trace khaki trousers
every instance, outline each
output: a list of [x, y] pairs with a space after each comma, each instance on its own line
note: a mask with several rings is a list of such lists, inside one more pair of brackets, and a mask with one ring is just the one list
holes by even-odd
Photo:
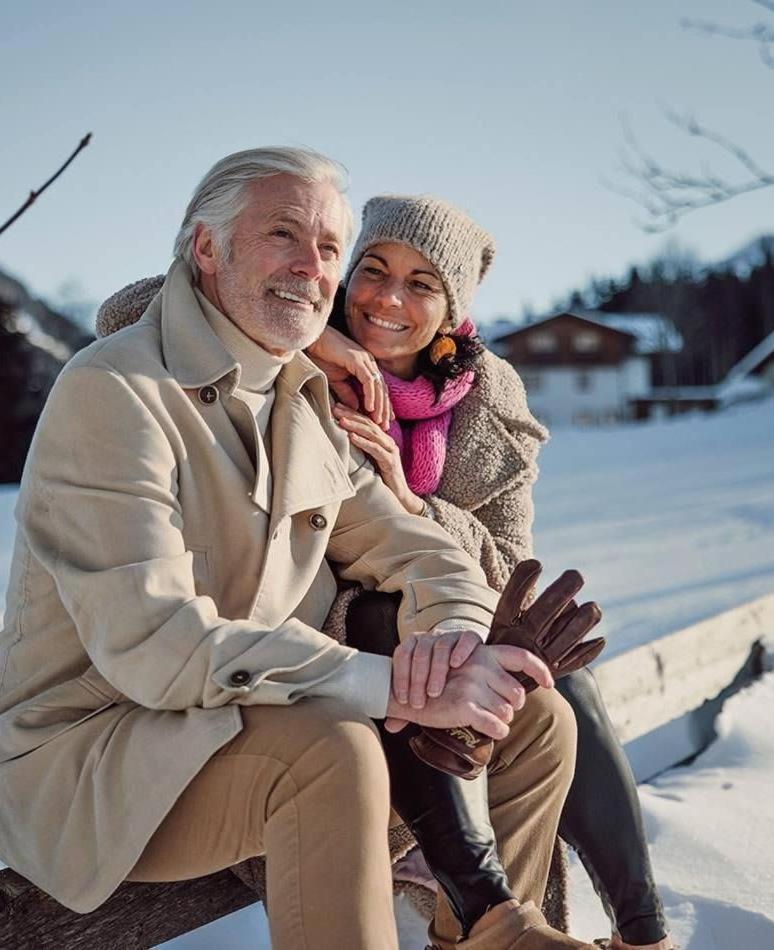
[[[392, 903], [392, 885], [386, 832], [390, 813], [387, 769], [378, 736], [370, 720], [343, 703], [327, 699], [305, 699], [290, 707], [243, 707], [244, 731], [215, 754], [187, 787], [151, 839], [128, 879], [138, 881], [181, 880], [205, 875], [262, 853], [267, 853], [267, 909], [273, 950], [396, 950], [398, 945]], [[560, 812], [574, 769], [575, 722], [569, 707], [554, 690], [532, 692], [524, 709], [515, 716], [509, 737], [496, 744], [489, 784], [491, 816], [506, 871], [518, 899], [541, 902]], [[430, 934], [453, 944], [460, 930], [444, 898], [440, 897]]]
[[[556, 690], [539, 688], [528, 695], [524, 708], [515, 714], [509, 735], [495, 744], [493, 757], [488, 772], [488, 790], [491, 821], [497, 842], [500, 859], [515, 897], [523, 903], [531, 900], [541, 907], [547, 881], [560, 814], [574, 774], [576, 738], [576, 721], [571, 708]], [[439, 888], [435, 914], [429, 930], [431, 941], [443, 946], [454, 943], [461, 934], [459, 925]]]

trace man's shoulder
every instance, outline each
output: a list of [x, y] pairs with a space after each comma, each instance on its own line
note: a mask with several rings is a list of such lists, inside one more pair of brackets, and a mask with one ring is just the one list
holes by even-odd
[[146, 316], [141, 320], [106, 337], [96, 340], [76, 354], [64, 367], [63, 373], [68, 373], [87, 368], [111, 372], [127, 378], [140, 374], [153, 379], [160, 379], [169, 375], [165, 365], [162, 350], [160, 328], [157, 322]]

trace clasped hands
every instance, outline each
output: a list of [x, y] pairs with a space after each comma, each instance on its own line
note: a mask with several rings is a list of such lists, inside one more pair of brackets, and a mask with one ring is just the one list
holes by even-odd
[[533, 558], [519, 563], [505, 588], [496, 609], [488, 642], [484, 645], [472, 630], [413, 635], [402, 642], [393, 655], [393, 686], [384, 727], [395, 733], [411, 721], [423, 727], [409, 742], [419, 758], [438, 769], [472, 780], [486, 768], [493, 751], [493, 740], [506, 737], [513, 714], [524, 706], [527, 692], [539, 686], [550, 687], [556, 678], [579, 669], [596, 657], [606, 644], [603, 638], [580, 642], [602, 617], [598, 606], [592, 601], [579, 606], [574, 599], [584, 584], [579, 572], [566, 571], [527, 607], [542, 567]]
[[526, 699], [526, 690], [510, 673], [526, 671], [540, 686], [551, 687], [555, 682], [546, 664], [535, 655], [522, 648], [511, 646], [488, 646], [478, 634], [468, 629], [410, 635], [396, 648], [392, 662], [392, 690], [385, 727], [389, 732], [398, 732], [410, 722], [437, 728], [468, 726], [493, 739], [504, 739], [515, 712], [522, 708]]

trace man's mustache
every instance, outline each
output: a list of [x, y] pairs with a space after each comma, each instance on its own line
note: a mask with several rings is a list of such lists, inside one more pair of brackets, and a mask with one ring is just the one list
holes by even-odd
[[319, 287], [316, 283], [299, 280], [287, 281], [273, 285], [270, 289], [275, 293], [280, 292], [289, 293], [302, 298], [312, 303], [316, 310], [320, 310], [329, 298], [323, 297], [320, 292]]

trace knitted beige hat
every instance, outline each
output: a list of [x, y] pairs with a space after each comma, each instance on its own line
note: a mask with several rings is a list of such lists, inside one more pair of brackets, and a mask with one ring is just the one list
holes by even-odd
[[363, 208], [361, 229], [353, 249], [345, 281], [349, 280], [352, 272], [369, 247], [382, 242], [404, 244], [421, 253], [439, 273], [447, 295], [452, 326], [458, 327], [467, 316], [475, 290], [489, 268], [495, 252], [494, 240], [467, 215], [454, 205], [431, 196], [380, 195], [370, 199]]

